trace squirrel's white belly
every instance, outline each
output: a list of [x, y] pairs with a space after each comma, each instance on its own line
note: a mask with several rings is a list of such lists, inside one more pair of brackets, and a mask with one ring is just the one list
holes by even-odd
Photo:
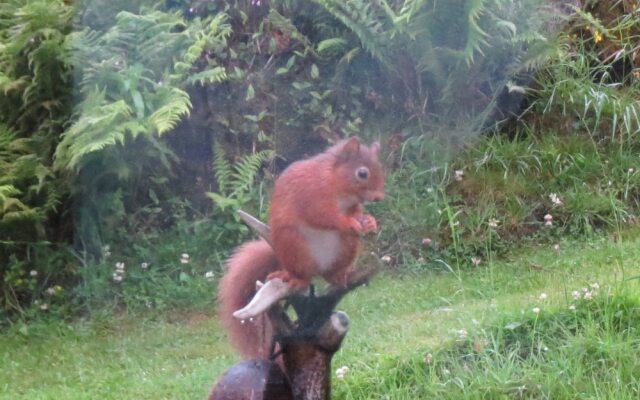
[[340, 235], [339, 231], [331, 230], [325, 230], [315, 229], [308, 226], [300, 226], [299, 229], [305, 239], [309, 251], [311, 256], [317, 264], [320, 274], [328, 271], [338, 258], [341, 249], [340, 242]]

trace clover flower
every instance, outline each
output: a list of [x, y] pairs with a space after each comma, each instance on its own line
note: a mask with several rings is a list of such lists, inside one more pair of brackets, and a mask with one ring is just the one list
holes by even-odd
[[558, 197], [556, 193], [551, 193], [550, 192], [549, 197], [551, 201], [554, 205], [563, 205], [563, 204], [562, 200]]
[[349, 370], [350, 369], [346, 366], [342, 366], [336, 370], [336, 375], [337, 379], [344, 379]]
[[112, 276], [112, 280], [116, 283], [118, 283], [122, 282], [124, 275], [125, 264], [122, 262], [117, 262], [115, 265], [115, 271]]

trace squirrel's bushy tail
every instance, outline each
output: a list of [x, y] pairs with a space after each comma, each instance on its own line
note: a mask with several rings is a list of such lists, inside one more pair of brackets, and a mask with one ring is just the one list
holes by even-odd
[[274, 251], [266, 241], [262, 240], [247, 242], [237, 249], [227, 263], [225, 274], [220, 282], [218, 293], [218, 300], [220, 317], [228, 332], [230, 342], [240, 351], [245, 359], [266, 359], [269, 355], [272, 332], [270, 323], [264, 313], [250, 321], [241, 321], [233, 317], [233, 312], [245, 306], [252, 298], [256, 291], [255, 285], [257, 280], [264, 281], [268, 274], [277, 270], [278, 266]]

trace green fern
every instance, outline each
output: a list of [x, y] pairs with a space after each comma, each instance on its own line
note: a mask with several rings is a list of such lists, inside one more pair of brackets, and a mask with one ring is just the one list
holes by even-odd
[[220, 144], [216, 143], [214, 146], [214, 158], [213, 162], [214, 172], [219, 192], [225, 194], [230, 193], [233, 187], [232, 176], [233, 173], [231, 163], [227, 159], [224, 150]]
[[273, 158], [274, 153], [270, 150], [265, 150], [244, 156], [234, 163], [228, 161], [224, 152], [220, 145], [216, 144], [214, 154], [214, 171], [218, 187], [218, 192], [208, 192], [207, 196], [213, 200], [223, 212], [230, 209], [235, 213], [236, 210], [241, 208], [251, 200], [251, 192], [255, 183], [257, 175], [264, 163]]
[[153, 99], [161, 104], [149, 117], [149, 122], [151, 126], [158, 134], [162, 134], [174, 128], [179, 121], [185, 116], [189, 115], [191, 104], [189, 96], [185, 91], [177, 88], [167, 88], [163, 87], [154, 94]]
[[363, 48], [383, 65], [388, 68], [394, 68], [388, 38], [385, 34], [385, 28], [384, 19], [381, 19], [381, 14], [370, 2], [361, 0], [350, 0], [346, 1], [330, 0], [314, 0], [319, 4], [328, 12], [340, 21], [352, 32], [357, 36]]

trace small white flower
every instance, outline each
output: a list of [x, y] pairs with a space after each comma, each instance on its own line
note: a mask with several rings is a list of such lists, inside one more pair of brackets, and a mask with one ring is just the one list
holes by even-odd
[[116, 270], [120, 271], [124, 271], [125, 265], [123, 262], [118, 262], [115, 264]]
[[391, 261], [391, 257], [389, 255], [385, 255], [381, 257], [381, 261], [383, 261], [385, 263], [390, 263]]
[[532, 312], [536, 313], [534, 314], [539, 314], [541, 310], [539, 307], [534, 307], [532, 310]]
[[189, 254], [187, 253], [182, 253], [181, 256], [181, 258], [188, 259], [190, 258]]
[[635, 170], [634, 169], [634, 168], [629, 168], [628, 171], [628, 173], [632, 174], [632, 172], [633, 174]]
[[205, 273], [205, 277], [209, 282], [213, 281], [214, 277], [214, 273], [213, 271], [209, 271]]
[[48, 311], [49, 306], [48, 305], [47, 303], [42, 303], [44, 304], [41, 304], [39, 308], [40, 308], [40, 310], [44, 311]]
[[593, 297], [593, 292], [589, 291], [584, 294], [584, 299], [587, 300], [591, 300]]
[[488, 226], [495, 229], [496, 228], [497, 228], [499, 224], [499, 220], [495, 219], [496, 218], [491, 218], [488, 222]]
[[549, 350], [547, 346], [543, 346], [542, 349], [544, 352], [548, 352], [548, 350]]
[[342, 366], [336, 370], [336, 377], [339, 379], [344, 379], [349, 370], [350, 369], [346, 366]]
[[549, 214], [547, 214], [544, 216], [545, 226], [552, 226], [553, 224], [553, 216]]
[[472, 320], [472, 324], [477, 325], [479, 325], [480, 322], [474, 318]]
[[562, 200], [558, 197], [556, 193], [551, 193], [549, 196], [549, 197], [551, 201], [554, 205], [563, 205], [563, 204]]
[[569, 308], [569, 310], [573, 311], [577, 310], [576, 309], [575, 305], [570, 305]]
[[431, 364], [433, 361], [433, 357], [431, 353], [427, 353], [424, 358], [424, 362], [427, 364]]
[[472, 257], [471, 260], [472, 265], [475, 267], [479, 266], [481, 262], [481, 260], [480, 258]]
[[38, 275], [38, 272], [35, 270], [31, 270], [30, 272], [30, 276], [34, 277]]
[[600, 286], [597, 282], [595, 282], [590, 285], [590, 286], [593, 290], [597, 290], [601, 287]]
[[140, 267], [144, 270], [148, 269], [149, 265], [150, 264], [146, 262], [142, 262], [140, 265]]
[[541, 293], [539, 297], [540, 300], [546, 300], [548, 296], [547, 295], [546, 293]]
[[457, 331], [457, 332], [459, 339], [464, 339], [468, 336], [468, 332], [464, 329], [461, 329]]
[[113, 281], [117, 283], [118, 283], [122, 282], [123, 278], [123, 276], [115, 273], [113, 275]]
[[54, 295], [56, 292], [55, 288], [53, 287], [49, 287], [49, 288], [45, 290], [46, 294], [50, 295]]
[[426, 237], [422, 239], [422, 243], [423, 245], [428, 247], [429, 246], [432, 244], [432, 239], [428, 237]]
[[580, 300], [582, 297], [581, 293], [578, 291], [573, 291], [572, 294], [573, 299], [576, 300]]
[[189, 254], [185, 253], [184, 252], [181, 256], [180, 261], [183, 264], [185, 264], [189, 263]]
[[555, 244], [553, 247], [553, 249], [557, 252], [561, 251], [560, 250], [560, 246], [559, 244]]
[[464, 176], [464, 170], [455, 170], [454, 173], [454, 179], [457, 181], [462, 181]]

